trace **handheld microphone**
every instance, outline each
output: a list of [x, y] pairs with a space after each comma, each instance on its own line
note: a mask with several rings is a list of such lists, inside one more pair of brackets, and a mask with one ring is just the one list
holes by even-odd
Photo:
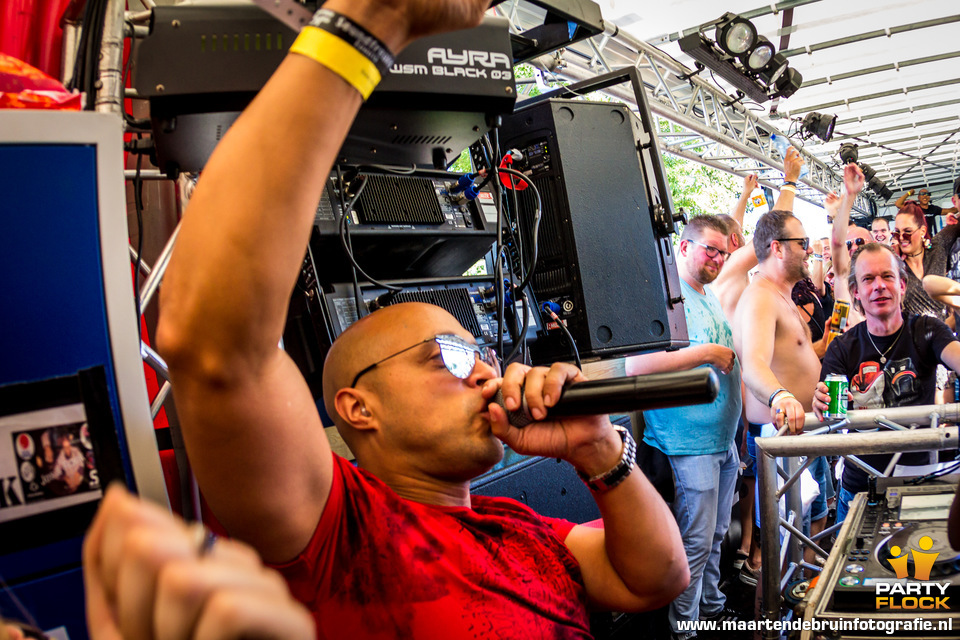
[[[564, 387], [555, 405], [547, 409], [547, 416], [542, 420], [550, 420], [566, 416], [601, 415], [710, 403], [716, 399], [719, 385], [717, 374], [710, 368], [705, 367], [688, 371], [576, 382]], [[517, 427], [524, 427], [536, 421], [530, 416], [525, 398], [522, 399], [522, 406], [516, 411], [507, 410], [499, 389], [492, 401], [503, 407], [507, 414], [510, 424]]]

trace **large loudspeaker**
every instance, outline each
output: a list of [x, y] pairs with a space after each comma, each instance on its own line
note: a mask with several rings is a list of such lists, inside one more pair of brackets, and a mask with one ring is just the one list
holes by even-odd
[[[641, 120], [624, 104], [549, 99], [522, 109], [505, 119], [500, 136], [503, 149], [518, 148], [524, 156], [528, 174], [541, 193], [543, 210], [538, 242], [538, 259], [532, 284], [539, 303], [554, 302], [562, 310], [558, 313], [575, 339], [581, 358], [601, 358], [688, 345], [672, 244], [667, 233], [658, 236], [649, 194], [650, 190], [639, 151], [639, 140], [648, 140]], [[571, 359], [572, 349], [558, 326], [549, 324], [532, 349], [537, 362]], [[520, 213], [526, 246], [531, 246], [535, 203], [530, 189], [521, 192]]]

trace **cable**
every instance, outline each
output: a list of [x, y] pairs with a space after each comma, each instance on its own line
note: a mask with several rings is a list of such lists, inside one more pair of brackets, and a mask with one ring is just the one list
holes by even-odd
[[523, 317], [522, 328], [518, 340], [515, 341], [514, 346], [510, 353], [504, 360], [505, 363], [510, 363], [519, 352], [524, 356], [526, 351], [526, 337], [529, 326], [529, 305], [526, 294], [521, 290], [516, 290], [519, 294], [519, 298], [521, 302]]
[[945, 475], [949, 475], [955, 471], [960, 470], [960, 461], [958, 461], [941, 469], [908, 481], [907, 484], [918, 485], [928, 481]]
[[338, 223], [338, 233], [342, 247], [355, 271], [354, 276], [354, 291], [358, 318], [363, 317], [362, 309], [363, 305], [359, 290], [359, 285], [356, 278], [356, 273], [360, 274], [370, 283], [376, 286], [387, 289], [392, 295], [401, 292], [403, 288], [383, 283], [370, 276], [357, 262], [353, 253], [348, 222], [349, 213], [362, 193], [366, 183], [366, 176], [360, 176], [361, 181], [359, 186], [349, 201], [344, 202], [347, 194], [347, 186], [343, 179], [341, 169], [337, 166], [338, 181], [341, 186], [342, 197], [340, 198], [341, 214]]
[[513, 169], [503, 168], [498, 167], [497, 170], [511, 174], [524, 180], [534, 192], [536, 200], [536, 206], [534, 214], [533, 227], [531, 234], [532, 242], [530, 253], [529, 266], [518, 288], [522, 290], [528, 286], [534, 273], [538, 257], [538, 244], [539, 228], [541, 220], [542, 208], [542, 201], [540, 192], [536, 186], [529, 177]]
[[547, 313], [559, 326], [563, 331], [569, 342], [573, 353], [577, 368], [582, 369], [582, 365], [577, 347], [572, 335], [566, 326], [557, 315], [557, 314], [544, 305], [540, 308]]

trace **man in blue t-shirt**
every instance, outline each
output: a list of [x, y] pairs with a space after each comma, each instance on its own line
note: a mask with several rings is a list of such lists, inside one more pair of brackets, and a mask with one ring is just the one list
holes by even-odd
[[693, 369], [702, 366], [713, 366], [719, 375], [719, 392], [714, 403], [645, 412], [644, 442], [666, 454], [673, 472], [675, 493], [672, 509], [679, 525], [690, 569], [690, 585], [670, 606], [669, 618], [674, 638], [694, 637], [695, 632], [679, 632], [679, 622], [684, 620], [717, 619], [732, 615], [725, 607], [725, 597], [719, 588], [720, 545], [729, 525], [739, 459], [734, 437], [741, 412], [740, 366], [733, 348], [732, 333], [717, 297], [706, 286], [717, 278], [727, 256], [727, 228], [714, 215], [694, 216], [684, 228], [680, 242], [678, 265], [690, 346], [676, 351], [646, 354], [628, 359], [626, 366], [629, 375]]

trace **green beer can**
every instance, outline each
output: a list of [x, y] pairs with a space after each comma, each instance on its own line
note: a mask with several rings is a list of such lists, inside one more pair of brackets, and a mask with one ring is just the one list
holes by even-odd
[[847, 416], [847, 400], [848, 380], [845, 375], [835, 374], [830, 374], [825, 379], [825, 383], [827, 387], [829, 395], [829, 403], [827, 411], [823, 415], [825, 419], [845, 419]]

